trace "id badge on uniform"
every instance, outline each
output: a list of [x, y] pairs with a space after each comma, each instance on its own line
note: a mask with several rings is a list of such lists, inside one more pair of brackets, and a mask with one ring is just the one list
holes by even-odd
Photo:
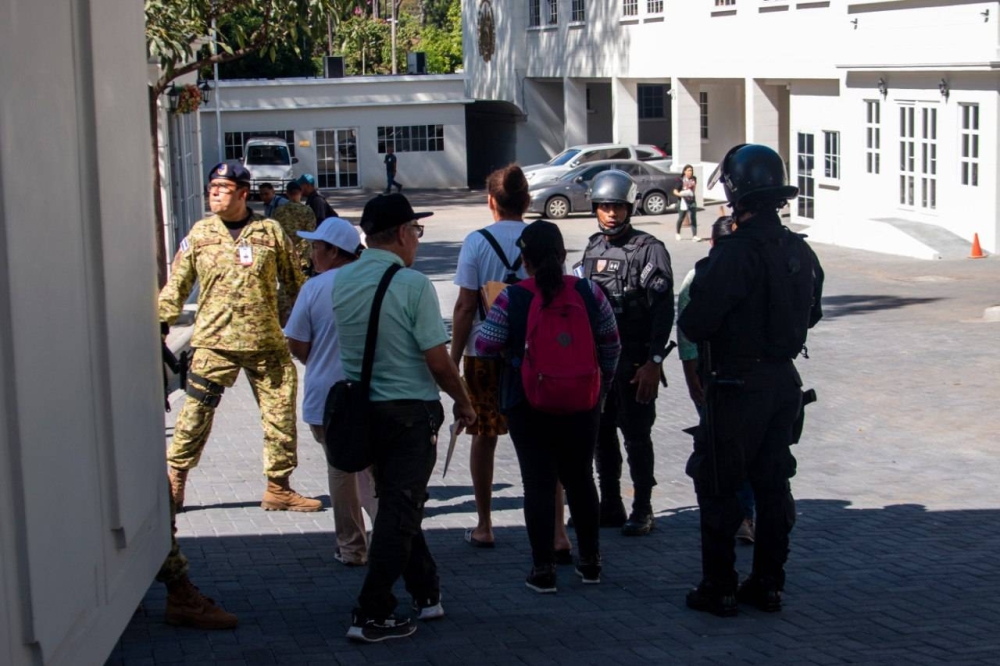
[[243, 266], [251, 266], [253, 263], [253, 253], [251, 245], [246, 240], [242, 240], [238, 247], [239, 264]]

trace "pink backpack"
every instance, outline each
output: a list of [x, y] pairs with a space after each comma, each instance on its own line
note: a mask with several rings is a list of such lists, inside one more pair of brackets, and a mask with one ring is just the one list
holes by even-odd
[[[586, 283], [573, 276], [563, 276], [564, 286], [548, 306], [542, 307], [543, 299], [533, 277], [517, 284], [533, 293], [528, 312], [523, 359], [521, 365], [521, 377], [526, 397], [530, 405], [539, 411], [557, 414], [566, 414], [590, 410], [598, 404], [600, 389], [600, 371], [592, 325], [589, 313], [596, 310], [596, 302]], [[587, 291], [594, 304], [589, 308], [582, 291]]]

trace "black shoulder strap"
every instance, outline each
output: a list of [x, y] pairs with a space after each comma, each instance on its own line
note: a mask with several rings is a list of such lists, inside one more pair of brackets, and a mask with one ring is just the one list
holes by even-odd
[[520, 269], [522, 262], [522, 257], [519, 255], [513, 265], [510, 264], [503, 250], [493, 235], [485, 229], [477, 230], [489, 243], [508, 271], [516, 273]]
[[366, 337], [365, 348], [363, 358], [361, 380], [362, 391], [367, 398], [369, 390], [373, 368], [374, 358], [379, 325], [379, 319], [382, 302], [392, 279], [397, 272], [402, 269], [401, 265], [393, 263], [384, 273], [374, 295]]

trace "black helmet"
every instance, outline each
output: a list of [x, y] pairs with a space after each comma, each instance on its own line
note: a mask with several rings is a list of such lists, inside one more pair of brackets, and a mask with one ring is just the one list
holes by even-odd
[[754, 144], [741, 144], [731, 148], [707, 181], [707, 186], [710, 190], [721, 180], [723, 184], [727, 200], [735, 208], [756, 202], [778, 202], [797, 197], [799, 188], [788, 185], [784, 162], [774, 150], [764, 145]]
[[621, 226], [610, 230], [600, 227], [601, 232], [610, 235], [615, 235], [624, 231], [630, 219], [634, 209], [637, 197], [638, 186], [627, 173], [613, 168], [600, 173], [592, 179], [588, 195], [592, 204], [592, 212], [596, 215], [598, 204], [602, 203], [625, 204], [628, 209], [627, 217]]

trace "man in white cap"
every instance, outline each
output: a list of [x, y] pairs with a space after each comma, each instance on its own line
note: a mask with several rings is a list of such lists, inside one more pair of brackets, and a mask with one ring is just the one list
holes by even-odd
[[[339, 338], [333, 313], [331, 292], [339, 268], [356, 260], [362, 247], [358, 229], [346, 220], [338, 217], [329, 217], [314, 231], [297, 231], [298, 237], [311, 241], [312, 266], [318, 274], [303, 285], [284, 330], [291, 354], [306, 366], [305, 373], [302, 418], [309, 425], [315, 439], [320, 443], [323, 438], [323, 416], [325, 401], [331, 387], [344, 376], [340, 358]], [[359, 473], [347, 473], [328, 466], [329, 485], [337, 540], [336, 559], [346, 565], [359, 566], [367, 562], [368, 543], [362, 507], [373, 524], [376, 516], [377, 504], [370, 468]]]

